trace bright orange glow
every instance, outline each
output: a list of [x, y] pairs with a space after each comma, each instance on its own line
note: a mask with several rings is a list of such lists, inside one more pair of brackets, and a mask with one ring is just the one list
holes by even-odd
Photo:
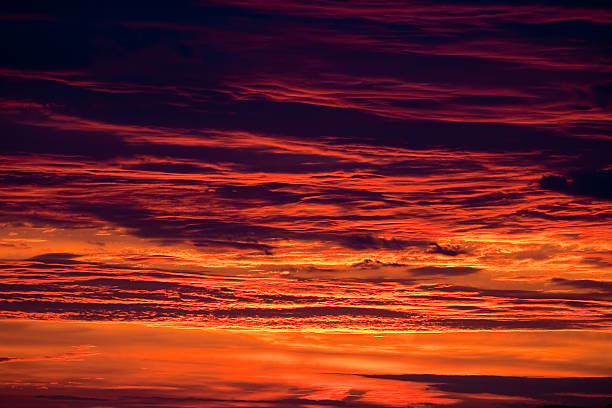
[[[567, 332], [519, 332], [510, 337], [503, 333], [397, 334], [374, 336], [370, 334], [284, 333], [265, 331], [237, 331], [202, 329], [195, 330], [121, 323], [84, 323], [17, 321], [0, 322], [0, 337], [4, 353], [11, 356], [0, 363], [0, 372], [3, 378], [2, 391], [17, 406], [28, 406], [34, 401], [44, 401], [46, 406], [65, 406], [66, 400], [52, 398], [59, 393], [69, 393], [75, 398], [96, 398], [100, 406], [113, 405], [115, 401], [135, 400], [145, 403], [163, 399], [179, 407], [216, 402], [222, 406], [248, 406], [256, 403], [268, 407], [267, 401], [293, 400], [295, 404], [322, 401], [346, 401], [357, 395], [356, 402], [398, 407], [407, 400], [415, 404], [432, 403], [446, 405], [462, 400], [473, 400], [474, 406], [486, 406], [498, 396], [474, 393], [455, 394], [428, 384], [437, 380], [426, 375], [460, 376], [467, 374], [509, 378], [519, 376], [535, 378], [593, 377], [610, 376], [612, 364], [607, 348], [611, 339], [609, 334], [593, 333], [581, 337], [580, 343], [575, 341], [575, 334]], [[376, 374], [399, 375], [407, 372], [422, 374], [409, 381], [369, 377]], [[466, 372], [467, 364], [477, 368]], [[24, 346], [23, 335], [31, 340]]]

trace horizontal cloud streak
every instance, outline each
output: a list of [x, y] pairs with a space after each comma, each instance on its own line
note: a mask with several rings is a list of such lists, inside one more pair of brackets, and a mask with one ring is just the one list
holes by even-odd
[[[2, 264], [2, 275], [0, 311], [3, 317], [39, 317], [63, 319], [151, 321], [185, 324], [243, 328], [266, 327], [284, 329], [324, 329], [400, 331], [404, 330], [433, 331], [450, 329], [473, 330], [525, 329], [592, 329], [609, 327], [610, 319], [606, 311], [609, 294], [600, 292], [600, 286], [556, 279], [555, 283], [569, 284], [589, 292], [559, 291], [555, 293], [425, 284], [402, 279], [370, 279], [351, 281], [320, 279], [309, 281], [284, 277], [255, 278], [225, 277], [182, 272], [127, 268], [77, 261], [73, 254], [45, 254], [19, 264]], [[479, 269], [467, 267], [422, 267], [410, 269], [412, 275], [429, 279], [433, 276], [455, 276], [475, 273]], [[17, 280], [10, 279], [16, 272], [21, 277]], [[382, 262], [376, 269], [386, 267]], [[579, 311], [581, 318], [574, 316]]]

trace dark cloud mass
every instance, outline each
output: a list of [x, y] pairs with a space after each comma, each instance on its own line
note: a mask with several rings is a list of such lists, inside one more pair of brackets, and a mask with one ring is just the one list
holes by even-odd
[[572, 173], [569, 177], [559, 176], [543, 176], [540, 180], [540, 185], [542, 188], [567, 194], [582, 196], [588, 196], [603, 199], [612, 199], [612, 170], [602, 170], [600, 171], [581, 171]]
[[40, 262], [46, 264], [66, 264], [79, 263], [74, 259], [79, 257], [79, 255], [68, 253], [49, 253], [45, 254], [38, 255], [28, 259], [30, 261]]
[[513, 377], [477, 375], [427, 375], [409, 374], [407, 375], [363, 375], [367, 377], [388, 379], [392, 380], [430, 383], [433, 388], [443, 392], [466, 394], [493, 394], [497, 395], [526, 397], [548, 402], [547, 407], [560, 406], [586, 406], [591, 407], [604, 406], [607, 400], [605, 396], [612, 383], [612, 377], [595, 377], [591, 378], [585, 377], [549, 378]]
[[585, 279], [579, 280], [575, 280], [560, 278], [553, 278], [551, 282], [561, 285], [584, 289], [588, 289], [595, 290], [603, 292], [612, 293], [612, 281], [601, 281]]
[[409, 273], [410, 272], [418, 276], [437, 275], [463, 275], [475, 273], [481, 269], [470, 267], [462, 267], [458, 266], [454, 267], [423, 266], [425, 267], [421, 267], [409, 269]]

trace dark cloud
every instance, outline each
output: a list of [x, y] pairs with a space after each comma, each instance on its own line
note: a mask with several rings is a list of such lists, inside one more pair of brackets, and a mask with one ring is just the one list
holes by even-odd
[[182, 174], [205, 174], [218, 172], [218, 170], [210, 167], [197, 165], [186, 163], [175, 163], [153, 162], [146, 162], [126, 167], [127, 169], [151, 172], [171, 173]]
[[67, 395], [49, 395], [45, 396], [39, 395], [40, 396], [36, 396], [36, 398], [43, 399], [55, 400], [66, 401], [108, 401], [108, 399], [92, 397], [75, 396]]
[[463, 275], [472, 274], [480, 271], [482, 269], [471, 267], [464, 267], [442, 266], [426, 266], [422, 267], [414, 268], [407, 270], [411, 273], [417, 276], [429, 276], [433, 275], [452, 276], [459, 276]]
[[[555, 117], [567, 116], [567, 106], [581, 106], [589, 88], [602, 106], [608, 85], [594, 60], [608, 52], [606, 43], [601, 40], [609, 27], [589, 19], [598, 15], [581, 7], [572, 14], [562, 7], [540, 5], [520, 11], [535, 20], [550, 12], [557, 16], [554, 21], [516, 21], [497, 4], [492, 12], [466, 18], [474, 12], [468, 4], [433, 10], [440, 18], [432, 21], [419, 4], [411, 7], [422, 19], [403, 13], [399, 21], [390, 22], [389, 3], [381, 16], [363, 15], [363, 8], [351, 4], [343, 7], [350, 19], [334, 14], [337, 8], [322, 4], [307, 12], [308, 7], [269, 8], [246, 3], [234, 5], [180, 3], [172, 12], [148, 5], [145, 11], [111, 2], [94, 14], [88, 5], [52, 8], [43, 4], [12, 6], [14, 14], [48, 16], [43, 21], [9, 22], [2, 28], [10, 46], [1, 65], [39, 76], [34, 78], [5, 74], [5, 93], [19, 100], [38, 100], [56, 112], [109, 123], [183, 128], [187, 122], [193, 128], [248, 130], [307, 139], [333, 136], [339, 143], [368, 143], [424, 149], [442, 147], [487, 151], [523, 151], [543, 150], [591, 156], [610, 148], [609, 140], [577, 139], [565, 126], [551, 127], [547, 122], [525, 125], [525, 120], [510, 124], [501, 116], [491, 118], [491, 105], [504, 113], [526, 103], [543, 115], [553, 108]], [[314, 94], [322, 87], [342, 101], [313, 103], [310, 98], [279, 100], [261, 94], [238, 95], [238, 90], [249, 86], [246, 77], [271, 89], [283, 86]], [[30, 143], [30, 150], [68, 154], [72, 150], [80, 151], [79, 141], [58, 138], [58, 143]], [[117, 140], [113, 146], [96, 145], [83, 154], [107, 157], [112, 149], [116, 154], [145, 153], [145, 146], [123, 148]], [[431, 96], [400, 88], [414, 84], [436, 84]], [[550, 53], [551, 41], [561, 41], [570, 49], [562, 53]], [[465, 30], [438, 31], [459, 18]], [[552, 59], [535, 65], [530, 53]], [[572, 30], [573, 46], [562, 40], [566, 30]], [[427, 113], [445, 112], [439, 119], [423, 120]], [[486, 37], [483, 51], [469, 43]], [[505, 47], [506, 54], [492, 51], [509, 42], [515, 47]], [[12, 141], [9, 147], [25, 149], [25, 142]], [[538, 48], [526, 50], [517, 37]], [[275, 165], [275, 160], [259, 160], [259, 165]], [[557, 67], [558, 59], [566, 59], [564, 68]], [[25, 133], [37, 131], [28, 126]], [[86, 17], [93, 24], [82, 24]], [[579, 124], [588, 128], [587, 119]]]
[[213, 315], [218, 317], [292, 317], [307, 318], [321, 316], [335, 316], [344, 317], [367, 316], [376, 317], [409, 318], [417, 314], [393, 310], [373, 308], [350, 307], [342, 306], [333, 306], [323, 307], [306, 307], [275, 309], [262, 308], [221, 310], [217, 310], [213, 311]]
[[123, 155], [129, 154], [132, 150], [122, 137], [101, 131], [89, 131], [85, 137], [82, 132], [70, 130], [56, 129], [48, 127], [27, 126], [11, 122], [3, 121], [0, 117], [0, 126], [8, 137], [0, 139], [0, 152], [11, 154], [52, 154], [66, 156], [80, 156], [94, 159], [103, 160]]
[[215, 187], [214, 193], [221, 197], [237, 201], [238, 206], [241, 202], [249, 201], [264, 202], [277, 205], [297, 202], [301, 201], [304, 195], [292, 193], [287, 191], [282, 191], [283, 187], [287, 188], [288, 186], [279, 185], [271, 183], [267, 184], [250, 186], [227, 185], [222, 185]]
[[467, 253], [467, 251], [459, 246], [442, 246], [436, 243], [432, 243], [430, 247], [429, 252], [435, 254], [439, 254], [448, 256], [452, 256], [452, 257]]
[[382, 267], [406, 267], [406, 264], [398, 263], [387, 263], [376, 260], [369, 259], [365, 259], [362, 261], [352, 265], [352, 267], [360, 269], [378, 269]]
[[[81, 407], [90, 401], [92, 405], [85, 405], [93, 407], [101, 401], [105, 401], [119, 408], [135, 408], [145, 406], [168, 406], [185, 407], [194, 405], [234, 407], [255, 406], [263, 408], [304, 408], [314, 406], [348, 408], [383, 408], [389, 406], [362, 401], [359, 394], [357, 390], [351, 392], [344, 400], [326, 399], [314, 399], [290, 396], [276, 399], [241, 399], [237, 398], [231, 399], [194, 397], [164, 396], [154, 393], [140, 393], [140, 395], [134, 395], [119, 393], [108, 398], [92, 398], [80, 396], [64, 395], [36, 395], [37, 400], [57, 401], [63, 404], [75, 403], [77, 405], [68, 405]], [[265, 383], [250, 384], [242, 383], [237, 385], [248, 389], [251, 387], [259, 389], [265, 388]], [[86, 390], [90, 392], [95, 390]]]
[[556, 293], [542, 292], [531, 290], [505, 289], [500, 289], [480, 288], [471, 286], [451, 285], [440, 284], [430, 285], [423, 284], [418, 287], [424, 290], [437, 291], [449, 293], [460, 293], [473, 294], [478, 296], [507, 298], [509, 301], [534, 300], [544, 301], [549, 300], [553, 302], [561, 300], [578, 300], [582, 301], [597, 300], [604, 300], [607, 298], [599, 292], [581, 293], [575, 293], [571, 292], [565, 293]]
[[491, 394], [510, 397], [524, 397], [555, 404], [575, 404], [581, 406], [603, 406], [611, 400], [606, 396], [612, 386], [612, 377], [562, 377], [556, 378], [534, 377], [501, 376], [483, 375], [442, 375], [420, 374], [408, 374], [406, 375], [361, 375], [364, 377], [423, 383], [427, 383], [431, 387], [441, 392], [465, 394]]
[[69, 253], [47, 253], [45, 254], [38, 255], [28, 259], [30, 261], [39, 262], [47, 264], [51, 264], [70, 265], [75, 264], [81, 262], [74, 260], [82, 255], [80, 255]]
[[585, 279], [580, 279], [576, 280], [560, 278], [552, 278], [551, 282], [561, 285], [575, 288], [593, 290], [601, 292], [608, 293], [612, 294], [612, 281], [601, 281]]
[[268, 255], [273, 254], [274, 246], [269, 245], [260, 243], [252, 242], [227, 241], [215, 240], [196, 239], [192, 241], [193, 245], [197, 247], [223, 247], [239, 249], [251, 249], [256, 251], [260, 251]]
[[394, 250], [402, 250], [411, 247], [427, 247], [430, 243], [426, 241], [418, 240], [406, 240], [393, 238], [389, 239], [376, 237], [369, 235], [349, 235], [338, 239], [346, 247], [357, 250], [381, 249]]
[[[162, 217], [150, 210], [128, 203], [80, 203], [72, 206], [73, 210], [81, 213], [90, 214], [100, 219], [131, 230], [134, 235], [144, 238], [150, 238], [168, 241], [175, 240], [182, 241], [187, 240], [197, 246], [222, 246], [247, 249], [254, 249], [269, 253], [273, 251], [273, 246], [262, 242], [267, 240], [286, 239], [332, 242], [354, 250], [365, 250], [380, 249], [399, 251], [408, 248], [426, 248], [434, 245], [430, 241], [393, 238], [380, 238], [370, 234], [357, 234], [346, 232], [331, 233], [327, 232], [301, 232], [263, 225], [256, 225], [235, 221], [229, 221], [217, 218], [206, 218], [190, 215], [180, 217], [175, 215]], [[259, 189], [247, 190], [251, 192], [256, 191], [255, 197], [264, 197]], [[231, 194], [232, 188], [224, 189], [224, 194]], [[281, 192], [280, 197], [291, 196]], [[234, 189], [239, 195], [240, 189]]]
[[571, 195], [592, 197], [602, 199], [612, 199], [612, 170], [599, 170], [597, 171], [582, 171], [570, 173], [569, 177], [559, 176], [543, 176], [539, 182], [541, 188], [554, 191], [560, 192]]
[[607, 110], [612, 106], [612, 83], [607, 83], [605, 84], [601, 84], [593, 85], [592, 90], [593, 95], [594, 99], [596, 105], [602, 109]]
[[164, 241], [177, 240], [189, 240], [200, 246], [228, 246], [236, 248], [242, 247], [269, 251], [272, 247], [259, 244], [259, 240], [282, 236], [285, 231], [280, 229], [237, 222], [231, 222], [213, 218], [192, 217], [186, 218], [176, 217], [160, 219], [156, 213], [147, 209], [130, 204], [105, 204], [81, 203], [72, 207], [75, 211], [93, 215], [102, 220], [130, 229], [134, 235], [145, 238], [159, 239]]
[[515, 214], [521, 217], [539, 219], [553, 221], [566, 221], [589, 222], [604, 222], [612, 217], [611, 213], [602, 212], [572, 213], [568, 214], [547, 212], [535, 210], [520, 210]]

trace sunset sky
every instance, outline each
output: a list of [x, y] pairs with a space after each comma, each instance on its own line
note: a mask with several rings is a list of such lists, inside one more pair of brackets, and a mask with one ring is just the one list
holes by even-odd
[[466, 0], [449, 2], [248, 0], [151, 2], [149, 1], [9, 1], [0, 5], [0, 406], [21, 408], [254, 407], [264, 408], [519, 407], [565, 406], [603, 408], [612, 403], [612, 9], [607, 1]]

